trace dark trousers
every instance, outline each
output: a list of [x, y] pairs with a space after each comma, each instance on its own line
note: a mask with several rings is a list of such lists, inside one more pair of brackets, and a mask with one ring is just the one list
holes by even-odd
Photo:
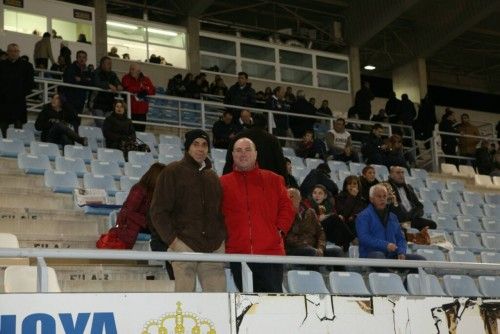
[[326, 236], [327, 241], [331, 242], [341, 247], [346, 251], [348, 250], [351, 241], [356, 238], [356, 231], [355, 227], [354, 222], [348, 223], [343, 222], [339, 217], [335, 216], [330, 216], [322, 221], [321, 223]]
[[[292, 256], [313, 256], [311, 257], [317, 256], [316, 249], [310, 246], [303, 246], [305, 247], [287, 249], [286, 254]], [[334, 246], [336, 247], [326, 248], [323, 255], [325, 257], [343, 257], [343, 252], [340, 247]], [[303, 268], [306, 270], [314, 271], [318, 271], [320, 266], [304, 265], [292, 265], [292, 269], [299, 269]], [[340, 271], [344, 271], [344, 268], [335, 266], [332, 270]]]
[[433, 221], [425, 218], [419, 217], [420, 218], [415, 218], [412, 220], [411, 221], [411, 227], [416, 229], [421, 230], [425, 227], [429, 227], [429, 229], [435, 229], [437, 228], [437, 224]]
[[[133, 114], [132, 113], [131, 118], [133, 121], [137, 121], [146, 122], [147, 120], [147, 115], [145, 114]], [[137, 124], [135, 123], [133, 124], [135, 131], [144, 132], [145, 132], [146, 126], [145, 124]]]
[[[368, 252], [367, 258], [380, 259], [397, 259], [397, 254], [386, 256], [385, 253], [378, 251], [374, 251], [369, 253]], [[419, 260], [426, 261], [425, 257], [415, 254], [405, 254], [405, 258], [408, 260]], [[376, 267], [372, 269], [377, 272], [389, 272], [388, 268], [380, 267]], [[411, 273], [418, 273], [418, 269], [414, 268], [412, 268], [408, 270]]]
[[6, 138], [7, 134], [7, 130], [9, 126], [9, 125], [13, 123], [15, 128], [18, 129], [22, 129], [23, 123], [21, 120], [17, 120], [13, 122], [0, 122], [0, 127], [3, 137]]
[[[279, 293], [282, 293], [283, 269], [283, 265], [279, 264], [255, 263], [247, 263], [252, 272], [253, 282], [253, 292]], [[234, 278], [234, 281], [239, 291], [243, 292], [242, 285], [241, 263], [237, 262], [230, 262], [230, 268]]]
[[47, 134], [47, 142], [49, 142], [64, 146], [65, 145], [72, 145], [77, 142], [83, 145], [83, 138], [78, 135], [73, 129], [66, 125], [62, 123], [54, 123], [50, 129]]
[[[451, 155], [455, 156], [456, 154], [456, 143], [455, 145], [451, 145], [443, 144], [442, 146], [442, 150], [445, 155]], [[458, 165], [458, 159], [447, 157], [446, 156], [445, 161], [446, 163]]]

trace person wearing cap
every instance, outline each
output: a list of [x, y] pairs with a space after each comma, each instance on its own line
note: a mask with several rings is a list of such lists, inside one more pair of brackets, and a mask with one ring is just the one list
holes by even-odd
[[[294, 220], [295, 211], [289, 197], [282, 177], [268, 170], [261, 169], [257, 163], [257, 152], [255, 144], [248, 138], [241, 138], [235, 142], [232, 151], [234, 163], [233, 172], [223, 175], [220, 179], [223, 193], [222, 202], [222, 210], [227, 232], [226, 253], [233, 254], [274, 255], [285, 255], [284, 239]], [[247, 263], [253, 274], [253, 292], [282, 292], [283, 267], [281, 264]], [[242, 281], [241, 264], [233, 261], [230, 265], [237, 288], [242, 292]]]
[[[185, 138], [185, 154], [182, 160], [173, 162], [166, 166], [160, 175], [153, 196], [150, 212], [152, 226], [170, 251], [181, 252], [224, 253], [225, 229], [220, 208], [221, 194], [221, 187], [217, 176], [208, 157], [210, 142], [208, 134], [202, 130], [193, 130], [186, 133]], [[214, 262], [186, 262], [174, 261], [172, 265], [175, 277], [175, 292], [195, 292], [196, 278], [198, 276], [204, 292], [224, 292], [226, 288], [226, 282], [223, 264]]]

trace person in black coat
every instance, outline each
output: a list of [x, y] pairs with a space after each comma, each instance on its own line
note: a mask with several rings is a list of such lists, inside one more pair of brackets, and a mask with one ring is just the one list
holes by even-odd
[[367, 165], [369, 166], [365, 166], [362, 170], [362, 174], [360, 177], [361, 190], [361, 194], [362, 198], [367, 202], [365, 203], [369, 203], [369, 191], [371, 187], [379, 183], [379, 179], [378, 181], [376, 177], [376, 172], [373, 166]]
[[213, 146], [216, 148], [227, 149], [231, 141], [235, 136], [237, 131], [235, 125], [232, 121], [233, 116], [231, 111], [225, 110], [223, 114], [222, 118], [215, 122], [212, 129], [213, 137]]
[[293, 175], [292, 174], [292, 164], [290, 159], [286, 157], [284, 158], [286, 165], [287, 174], [285, 177], [285, 184], [287, 188], [293, 188], [298, 189], [299, 187], [297, 181]]
[[398, 123], [399, 116], [401, 108], [401, 100], [398, 99], [395, 92], [392, 92], [387, 102], [386, 101], [385, 111], [388, 117], [388, 122], [391, 123]]
[[402, 99], [401, 101], [399, 119], [402, 124], [411, 126], [416, 115], [416, 111], [415, 107], [413, 103], [409, 98], [407, 94], [402, 94]]
[[[112, 62], [111, 57], [105, 56], [101, 58], [99, 68], [93, 72], [93, 85], [102, 89], [106, 90], [106, 92], [101, 91], [96, 94], [93, 105], [93, 113], [97, 116], [102, 116], [111, 111], [114, 106], [115, 97], [116, 93], [123, 90], [121, 82], [116, 74], [112, 69]], [[102, 121], [96, 119], [95, 122], [98, 127], [102, 127]]]
[[[224, 102], [226, 104], [251, 107], [255, 105], [256, 95], [255, 91], [248, 82], [248, 74], [244, 72], [238, 72], [238, 81], [234, 85], [230, 87], [225, 97]], [[234, 122], [239, 119], [240, 109], [232, 109]]]
[[372, 130], [367, 139], [364, 143], [362, 147], [362, 151], [363, 157], [367, 164], [376, 164], [385, 165], [385, 161], [384, 157], [386, 149], [382, 136], [383, 132], [383, 127], [378, 123], [373, 125]]
[[[266, 102], [266, 109], [277, 111], [287, 112], [289, 107], [284, 98], [285, 90], [282, 86], [277, 86], [273, 91], [273, 95]], [[281, 115], [275, 114], [273, 115], [276, 127], [273, 129], [273, 133], [277, 136], [283, 137], [287, 136], [287, 132], [289, 125], [288, 115]], [[281, 144], [284, 145], [285, 144], [284, 140], [281, 140]]]
[[364, 82], [360, 90], [356, 92], [355, 99], [355, 108], [356, 112], [361, 120], [369, 120], [371, 113], [371, 102], [374, 98], [374, 94], [372, 92], [370, 88], [370, 84], [368, 82]]
[[[455, 129], [454, 125], [456, 121], [454, 111], [448, 108], [447, 108], [444, 115], [442, 117], [441, 121], [439, 125], [439, 131], [453, 133], [457, 133], [456, 129]], [[457, 140], [458, 136], [454, 136], [442, 134], [441, 137], [441, 147], [445, 155], [456, 155]], [[447, 157], [445, 159], [446, 163], [456, 164], [458, 159]]]
[[117, 100], [114, 104], [112, 113], [104, 120], [103, 129], [103, 134], [106, 141], [106, 147], [109, 148], [122, 150], [124, 146], [127, 142], [136, 142], [136, 133], [132, 121], [126, 116], [126, 104], [121, 100]]
[[309, 197], [309, 196], [316, 185], [320, 184], [324, 186], [328, 191], [331, 195], [335, 197], [338, 193], [338, 188], [336, 184], [331, 180], [330, 176], [331, 170], [327, 163], [320, 163], [317, 168], [310, 171], [301, 184], [300, 189], [301, 195], [305, 198]]
[[282, 149], [278, 139], [273, 135], [267, 132], [265, 128], [266, 118], [263, 114], [255, 114], [253, 117], [253, 125], [250, 129], [242, 131], [236, 135], [229, 145], [226, 157], [226, 162], [223, 170], [223, 174], [227, 174], [233, 171], [233, 155], [232, 157], [233, 146], [236, 141], [241, 138], [248, 138], [254, 142], [257, 150], [257, 161], [259, 168], [269, 170], [285, 178], [287, 174], [286, 166]]
[[421, 230], [425, 227], [436, 229], [437, 225], [434, 221], [422, 217], [424, 213], [424, 209], [423, 205], [419, 200], [412, 186], [405, 183], [404, 170], [402, 167], [396, 166], [391, 167], [388, 182], [393, 188], [396, 200], [391, 207], [391, 211], [396, 215], [400, 223], [407, 222], [411, 222], [411, 227]]
[[[291, 116], [290, 119], [290, 128], [295, 138], [300, 138], [304, 136], [305, 132], [309, 130], [313, 130], [313, 127], [316, 120], [315, 118], [295, 117]], [[316, 110], [313, 105], [307, 101], [304, 91], [298, 89], [296, 101], [292, 108], [291, 112], [304, 115], [315, 116], [316, 114]]]
[[30, 93], [34, 86], [34, 70], [33, 65], [20, 59], [20, 52], [18, 44], [9, 44], [7, 48], [7, 59], [0, 61], [0, 128], [5, 138], [9, 124], [13, 124], [17, 128], [22, 128], [22, 124], [27, 123], [27, 117], [26, 96]]
[[35, 125], [36, 130], [41, 131], [41, 140], [44, 142], [49, 142], [64, 146], [65, 145], [72, 145], [77, 142], [85, 146], [87, 145], [87, 139], [78, 135], [77, 132], [77, 118], [74, 111], [69, 104], [63, 104], [59, 95], [55, 94], [52, 98], [51, 102], [43, 106], [42, 110], [38, 116]]

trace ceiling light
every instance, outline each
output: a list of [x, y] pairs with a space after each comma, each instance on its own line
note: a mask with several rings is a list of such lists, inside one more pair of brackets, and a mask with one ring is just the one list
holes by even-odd
[[163, 30], [152, 28], [148, 28], [148, 32], [157, 34], [169, 36], [176, 37], [178, 35], [177, 32], [167, 30]]
[[134, 25], [123, 23], [111, 21], [107, 21], [106, 23], [107, 25], [116, 27], [128, 29], [132, 30], [136, 30], [140, 27], [138, 27]]
[[376, 69], [377, 68], [373, 65], [368, 65], [364, 66], [364, 69], [367, 70], [371, 71]]

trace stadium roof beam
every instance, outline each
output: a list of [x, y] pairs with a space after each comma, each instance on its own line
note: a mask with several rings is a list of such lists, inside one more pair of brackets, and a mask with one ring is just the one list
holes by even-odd
[[176, 5], [180, 8], [181, 8], [184, 13], [189, 16], [199, 17], [202, 14], [214, 3], [214, 0], [182, 0], [180, 1], [175, 1]]

